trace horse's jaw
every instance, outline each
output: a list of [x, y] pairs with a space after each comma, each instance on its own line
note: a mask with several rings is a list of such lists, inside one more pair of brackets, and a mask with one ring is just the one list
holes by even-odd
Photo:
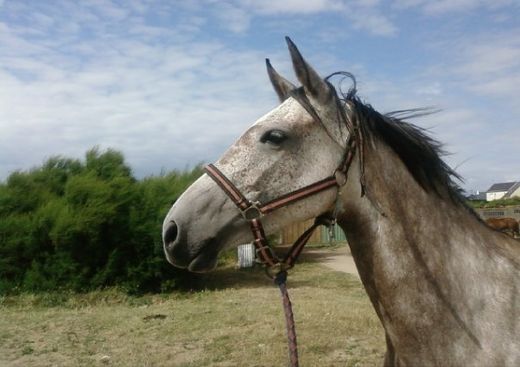
[[188, 268], [189, 271], [197, 273], [204, 273], [212, 271], [217, 267], [218, 260], [218, 254], [212, 254], [207, 252], [199, 254], [196, 258], [195, 257], [189, 265]]

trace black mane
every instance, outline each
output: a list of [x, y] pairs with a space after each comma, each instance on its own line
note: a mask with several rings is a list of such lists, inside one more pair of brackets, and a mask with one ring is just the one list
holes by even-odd
[[461, 188], [456, 184], [455, 180], [462, 181], [461, 177], [443, 161], [442, 156], [446, 154], [441, 143], [430, 136], [425, 129], [416, 126], [403, 120], [434, 113], [431, 109], [419, 109], [403, 110], [382, 114], [375, 110], [372, 106], [361, 101], [357, 94], [355, 78], [351, 73], [339, 72], [330, 75], [326, 80], [335, 75], [341, 75], [352, 80], [353, 86], [345, 93], [340, 90], [340, 101], [347, 102], [354, 106], [361, 132], [365, 137], [374, 136], [389, 146], [399, 157], [418, 184], [427, 192], [434, 192], [442, 197], [447, 196], [457, 202], [464, 202]]

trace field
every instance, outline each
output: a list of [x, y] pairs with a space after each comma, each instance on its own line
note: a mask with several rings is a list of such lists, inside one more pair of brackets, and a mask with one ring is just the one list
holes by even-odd
[[[283, 314], [278, 290], [273, 286], [260, 269], [235, 270], [231, 264], [202, 277], [207, 289], [201, 291], [131, 297], [114, 289], [85, 294], [58, 293], [34, 295], [22, 295], [0, 298], [0, 366], [247, 366], [282, 366], [287, 364], [286, 338]], [[366, 366], [381, 365], [384, 351], [384, 336], [383, 331], [358, 279], [353, 276], [332, 271], [318, 264], [306, 262], [297, 266], [290, 276], [288, 284], [294, 308], [299, 344], [300, 362], [301, 366]]]

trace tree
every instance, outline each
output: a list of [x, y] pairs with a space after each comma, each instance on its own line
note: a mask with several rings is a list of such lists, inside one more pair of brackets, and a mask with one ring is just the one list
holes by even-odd
[[188, 280], [186, 273], [170, 266], [165, 260], [162, 248], [161, 231], [162, 221], [172, 203], [202, 172], [199, 166], [189, 171], [176, 171], [139, 180], [134, 178], [121, 153], [110, 149], [102, 153], [97, 147], [87, 151], [85, 162], [61, 157], [53, 157], [42, 165], [27, 172], [14, 172], [0, 188], [0, 292], [19, 290], [37, 291], [59, 289], [87, 290], [101, 287], [118, 285], [132, 292], [157, 291], [181, 285]]

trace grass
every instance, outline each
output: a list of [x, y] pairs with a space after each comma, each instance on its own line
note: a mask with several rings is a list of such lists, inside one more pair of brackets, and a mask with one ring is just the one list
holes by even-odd
[[[230, 265], [203, 276], [207, 288], [201, 291], [132, 297], [113, 289], [85, 294], [49, 294], [12, 296], [0, 298], [0, 365], [5, 366], [224, 366], [279, 366], [287, 364], [287, 352], [284, 318], [278, 290], [265, 277], [260, 269], [236, 270]], [[335, 272], [315, 263], [302, 263], [289, 276], [288, 285], [294, 308], [299, 344], [301, 366], [366, 366], [381, 365], [384, 351], [384, 333], [358, 279], [347, 274]]]

